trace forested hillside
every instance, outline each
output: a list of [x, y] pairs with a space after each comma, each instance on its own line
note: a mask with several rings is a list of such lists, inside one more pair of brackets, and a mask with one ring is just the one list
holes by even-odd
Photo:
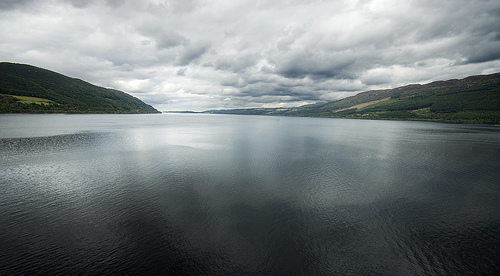
[[44, 69], [29, 65], [3, 62], [0, 65], [0, 113], [159, 113], [155, 108], [130, 95], [120, 91], [96, 86], [82, 80], [68, 77], [61, 74]]
[[326, 117], [344, 118], [373, 119], [416, 120], [469, 123], [489, 123], [496, 124], [500, 123], [500, 73], [495, 74], [474, 76], [458, 80], [438, 81], [423, 85], [417, 84], [391, 89], [362, 92], [354, 96], [331, 102], [308, 105], [295, 108], [230, 110], [217, 110], [207, 111], [211, 113], [236, 114], [278, 115], [289, 116]]

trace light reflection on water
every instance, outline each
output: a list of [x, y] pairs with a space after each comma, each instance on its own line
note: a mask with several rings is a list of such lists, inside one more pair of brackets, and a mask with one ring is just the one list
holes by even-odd
[[174, 273], [188, 275], [212, 274], [249, 275], [421, 275], [494, 274], [499, 271], [498, 252], [500, 247], [499, 168], [500, 130], [492, 126], [476, 126], [427, 123], [246, 116], [188, 115], [1, 115], [0, 120], [0, 190], [2, 194], [0, 202], [0, 274], [84, 274], [89, 275]]

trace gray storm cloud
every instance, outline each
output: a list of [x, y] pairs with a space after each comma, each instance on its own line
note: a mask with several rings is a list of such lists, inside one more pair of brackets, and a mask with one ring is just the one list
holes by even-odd
[[132, 94], [162, 110], [200, 110], [220, 108], [291, 106], [338, 99], [366, 90], [394, 87], [411, 83], [423, 83], [443, 79], [457, 78], [500, 71], [500, 2], [491, 0], [398, 1], [382, 0], [338, 1], [178, 1], [91, 0], [87, 1], [62, 0], [0, 0], [0, 60], [27, 63], [46, 68], [99, 85], [119, 89]]

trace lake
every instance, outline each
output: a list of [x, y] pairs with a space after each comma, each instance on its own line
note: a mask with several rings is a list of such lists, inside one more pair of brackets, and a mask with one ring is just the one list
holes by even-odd
[[491, 125], [461, 125], [440, 123], [198, 114], [155, 114], [151, 115], [0, 115], [0, 275], [156, 275], [160, 274], [195, 275], [495, 275], [500, 271], [500, 127]]

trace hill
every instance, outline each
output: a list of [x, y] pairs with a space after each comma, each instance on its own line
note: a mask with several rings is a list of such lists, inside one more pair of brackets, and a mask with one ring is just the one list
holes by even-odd
[[1, 62], [0, 65], [0, 113], [160, 113], [155, 108], [128, 94], [117, 90], [99, 87], [79, 79], [69, 77], [55, 72], [29, 65]]
[[411, 120], [436, 121], [460, 123], [485, 123], [500, 124], [500, 73], [494, 74], [473, 76], [458, 80], [438, 81], [423, 85], [417, 84], [409, 85], [392, 89], [368, 91], [350, 97], [335, 101], [315, 104], [286, 109], [278, 108], [271, 109], [267, 108], [226, 110], [216, 110], [206, 111], [209, 113], [232, 114], [276, 115], [289, 116], [322, 117], [368, 119]]

